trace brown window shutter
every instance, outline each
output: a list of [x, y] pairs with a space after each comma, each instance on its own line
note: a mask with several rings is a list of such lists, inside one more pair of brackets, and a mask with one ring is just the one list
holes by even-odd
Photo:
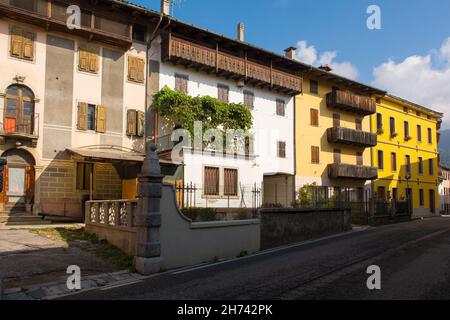
[[30, 60], [33, 60], [34, 56], [34, 34], [30, 32], [24, 32], [23, 35], [23, 57]]
[[99, 69], [99, 56], [97, 52], [88, 52], [89, 60], [89, 71], [92, 72], [97, 73]]
[[106, 131], [106, 110], [104, 106], [98, 105], [96, 108], [96, 131], [100, 133], [105, 133]]
[[340, 127], [340, 114], [336, 113], [333, 113], [333, 127]]
[[356, 119], [355, 122], [355, 126], [356, 130], [361, 131], [362, 131], [362, 120], [360, 119]]
[[89, 67], [90, 61], [89, 53], [86, 49], [85, 47], [81, 46], [79, 48], [79, 70], [82, 71], [89, 71]]
[[145, 132], [145, 116], [144, 112], [140, 111], [138, 111], [137, 114], [137, 136], [139, 137], [143, 137]]
[[356, 153], [357, 161], [357, 165], [362, 166], [363, 164], [363, 154], [362, 152], [358, 152]]
[[131, 81], [136, 81], [137, 79], [137, 72], [135, 60], [133, 57], [129, 56], [128, 57], [128, 79]]
[[237, 181], [238, 175], [238, 171], [235, 169], [224, 169], [224, 195], [227, 196], [237, 196], [238, 194], [238, 179]]
[[23, 45], [24, 41], [23, 36], [23, 30], [20, 28], [16, 27], [12, 27], [11, 32], [11, 45], [10, 52], [12, 56], [17, 57], [21, 57], [22, 55]]
[[127, 110], [127, 130], [126, 134], [129, 136], [133, 136], [136, 135], [137, 131], [136, 130], [136, 122], [137, 124], [136, 117], [136, 110]]
[[205, 167], [204, 172], [204, 194], [207, 195], [219, 195], [219, 168], [213, 167]]
[[318, 114], [318, 110], [316, 109], [310, 109], [310, 124], [313, 126], [318, 126], [319, 124]]
[[276, 104], [276, 114], [280, 116], [285, 116], [285, 101], [277, 99]]
[[143, 81], [144, 83], [145, 75], [145, 61], [141, 59], [137, 59], [137, 81], [142, 83]]
[[320, 163], [319, 152], [319, 147], [315, 146], [312, 146], [311, 149], [311, 162], [314, 163]]
[[278, 144], [278, 157], [281, 158], [286, 158], [286, 143], [283, 141], [279, 141]]
[[87, 112], [88, 104], [86, 103], [81, 103], [81, 101], [78, 105], [77, 127], [77, 129], [82, 130], [87, 130]]

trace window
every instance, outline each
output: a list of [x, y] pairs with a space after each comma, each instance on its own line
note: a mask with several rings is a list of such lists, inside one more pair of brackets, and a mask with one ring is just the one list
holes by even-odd
[[26, 60], [33, 60], [34, 56], [34, 44], [35, 34], [27, 31], [21, 28], [15, 26], [11, 28], [10, 55], [13, 57]]
[[419, 175], [423, 175], [424, 172], [423, 167], [423, 159], [424, 158], [420, 157], [418, 159], [418, 173]]
[[310, 108], [310, 122], [311, 126], [319, 126], [319, 113], [317, 109]]
[[340, 127], [340, 114], [336, 113], [333, 113], [333, 127], [335, 128]]
[[422, 142], [422, 133], [421, 126], [419, 125], [417, 125], [417, 140], [420, 142]]
[[99, 69], [99, 53], [98, 48], [90, 46], [90, 47], [86, 45], [80, 45], [79, 48], [79, 61], [78, 68], [80, 71], [93, 73], [97, 73]]
[[430, 128], [428, 128], [428, 143], [431, 144], [433, 143], [432, 134], [432, 129]]
[[285, 101], [280, 99], [277, 99], [276, 102], [276, 115], [283, 116], [285, 116]]
[[359, 119], [359, 118], [355, 120], [355, 127], [357, 131], [362, 131], [362, 119]]
[[425, 204], [424, 194], [424, 190], [423, 189], [419, 189], [420, 207], [421, 206], [422, 208]]
[[286, 158], [286, 142], [282, 141], [278, 141], [278, 157], [281, 158]]
[[320, 158], [319, 154], [320, 150], [318, 146], [311, 146], [311, 162], [315, 164], [319, 164], [320, 162]]
[[380, 133], [382, 132], [383, 128], [382, 115], [381, 113], [377, 113], [376, 119], [377, 123], [377, 132]]
[[183, 93], [188, 94], [188, 90], [189, 76], [187, 75], [179, 74], [175, 74], [175, 89]]
[[405, 158], [406, 172], [409, 176], [411, 173], [411, 159], [409, 155], [406, 155]]
[[93, 181], [94, 165], [93, 163], [89, 163], [79, 162], [78, 164], [77, 162], [76, 173], [76, 189], [79, 190], [86, 191], [91, 189], [91, 181]]
[[385, 201], [386, 199], [386, 188], [384, 186], [380, 186], [377, 188], [378, 200]]
[[341, 162], [341, 150], [339, 149], [334, 149], [333, 153], [334, 157], [334, 163], [336, 164], [340, 164]]
[[12, 85], [6, 89], [4, 113], [3, 117], [4, 123], [2, 129], [8, 133], [21, 133], [32, 134], [34, 130], [35, 119], [34, 116], [34, 101], [35, 97], [32, 91], [27, 87], [20, 85]]
[[95, 120], [96, 110], [96, 106], [91, 104], [88, 104], [87, 115], [87, 130], [95, 130]]
[[408, 121], [404, 121], [404, 138], [406, 141], [410, 140], [409, 129], [409, 125]]
[[391, 153], [391, 170], [395, 172], [396, 170], [397, 172], [397, 160], [396, 153], [392, 152], [394, 153]]
[[219, 194], [219, 168], [215, 167], [205, 167], [204, 170], [204, 195], [213, 195], [218, 196]]
[[145, 26], [134, 24], [132, 28], [132, 37], [133, 41], [141, 42], [145, 42], [146, 28]]
[[230, 102], [229, 101], [229, 88], [227, 85], [219, 84], [218, 85], [218, 99], [226, 103]]
[[429, 159], [428, 161], [429, 169], [429, 175], [432, 176], [434, 175], [434, 163], [433, 159]]
[[229, 169], [225, 168], [224, 171], [224, 195], [227, 196], [238, 196], [238, 170], [234, 169]]
[[378, 150], [378, 169], [383, 170], [384, 168], [384, 161], [383, 152], [382, 150]]
[[106, 132], [106, 111], [105, 107], [99, 105], [95, 105], [81, 102], [78, 104], [77, 125], [77, 130], [94, 130], [98, 132], [102, 133]]
[[254, 109], [254, 99], [255, 101], [254, 93], [250, 91], [245, 90], [244, 93], [244, 105], [248, 107], [250, 109]]
[[392, 188], [392, 199], [394, 202], [398, 202], [398, 189], [396, 188]]
[[145, 75], [145, 61], [142, 59], [136, 57], [130, 56], [128, 56], [128, 80], [134, 82], [140, 83], [144, 83]]
[[144, 112], [135, 110], [127, 110], [127, 129], [126, 133], [128, 136], [132, 136], [143, 137], [144, 135], [145, 120], [145, 116]]
[[394, 117], [390, 117], [390, 136], [393, 137], [396, 135], [396, 134], [395, 118]]
[[314, 80], [310, 80], [310, 93], [318, 94], [319, 93], [318, 82], [319, 81]]
[[361, 152], [356, 152], [357, 165], [359, 166], [363, 166], [363, 153]]

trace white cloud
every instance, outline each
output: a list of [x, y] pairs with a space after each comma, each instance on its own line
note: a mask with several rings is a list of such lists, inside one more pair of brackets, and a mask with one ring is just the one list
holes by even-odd
[[300, 61], [317, 67], [326, 64], [330, 66], [333, 70], [332, 72], [342, 76], [353, 80], [358, 77], [358, 70], [354, 65], [347, 61], [343, 62], [336, 62], [334, 61], [337, 56], [337, 51], [325, 51], [319, 55], [316, 49], [313, 45], [308, 45], [305, 40], [302, 40], [297, 43], [297, 47], [296, 58]]
[[[448, 114], [450, 114], [450, 37], [443, 44], [439, 50], [430, 50], [430, 54], [423, 56], [416, 55], [408, 57], [401, 62], [397, 63], [390, 59], [386, 62], [375, 68], [373, 72], [374, 78], [373, 85], [380, 88], [387, 90], [391, 93], [430, 108], [447, 114], [443, 124], [445, 128], [450, 128]], [[444, 62], [443, 67], [437, 67], [433, 65], [433, 56], [432, 52], [437, 52], [437, 60]]]

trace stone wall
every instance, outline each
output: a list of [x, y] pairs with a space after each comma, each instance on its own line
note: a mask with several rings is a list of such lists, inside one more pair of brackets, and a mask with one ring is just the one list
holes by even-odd
[[348, 210], [334, 209], [261, 209], [259, 212], [261, 219], [261, 248], [266, 249], [288, 244], [304, 241], [309, 239], [318, 238], [333, 234], [345, 232], [351, 230], [351, 212]]
[[117, 171], [111, 164], [105, 163], [96, 163], [94, 170], [94, 198], [104, 200], [121, 199], [122, 195], [122, 181]]

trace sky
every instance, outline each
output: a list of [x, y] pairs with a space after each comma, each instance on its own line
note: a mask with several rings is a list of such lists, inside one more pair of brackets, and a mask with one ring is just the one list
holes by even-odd
[[[236, 24], [242, 21], [245, 25], [245, 40], [251, 44], [279, 53], [289, 46], [297, 47], [297, 59], [313, 65], [328, 64], [332, 67], [334, 72], [352, 79], [387, 90], [391, 93], [433, 109], [449, 114], [444, 120], [444, 128], [450, 129], [450, 0], [284, 0], [175, 0], [172, 15], [179, 19], [230, 37], [236, 37]], [[366, 12], [370, 5], [376, 5], [380, 8], [381, 18], [381, 29], [370, 30], [367, 26], [367, 19], [372, 15]], [[160, 9], [160, 0], [130, 0], [156, 10]]]

